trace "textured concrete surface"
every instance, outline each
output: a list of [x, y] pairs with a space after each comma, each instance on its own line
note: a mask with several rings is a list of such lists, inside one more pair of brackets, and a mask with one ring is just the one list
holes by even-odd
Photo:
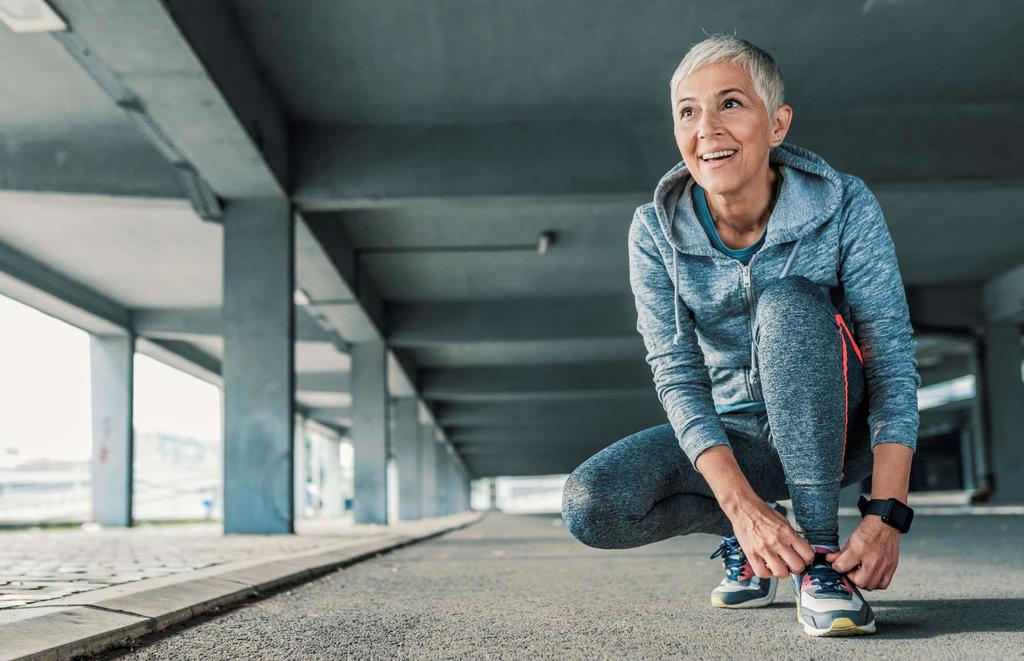
[[[571, 538], [556, 516], [491, 515], [476, 525], [339, 571], [308, 584], [185, 627], [171, 630], [133, 650], [111, 655], [140, 659], [206, 659], [214, 649], [218, 658], [370, 658], [415, 657], [568, 658], [763, 657], [786, 658], [1020, 658], [1024, 649], [1024, 517], [1003, 516], [921, 517], [905, 541], [901, 567], [892, 588], [867, 595], [877, 611], [879, 634], [859, 639], [809, 639], [796, 623], [789, 585], [781, 586], [774, 607], [747, 611], [725, 611], [708, 607], [708, 592], [720, 578], [718, 562], [706, 558], [716, 545], [710, 536], [680, 538], [625, 552], [588, 549]], [[854, 522], [844, 518], [844, 531]]]
[[192, 572], [205, 568], [283, 555], [329, 549], [344, 541], [369, 539], [395, 531], [418, 535], [417, 521], [404, 522], [398, 527], [351, 524], [351, 517], [328, 520], [303, 520], [296, 523], [298, 535], [242, 535], [224, 536], [219, 524], [148, 526], [128, 529], [25, 530], [0, 532], [0, 610], [35, 604], [126, 583]]
[[[305, 548], [275, 555], [265, 553], [273, 547], [264, 545], [262, 556], [179, 573], [115, 585], [27, 605], [0, 610], [0, 661], [11, 659], [63, 659], [77, 657], [131, 644], [145, 636], [202, 615], [271, 593], [276, 589], [298, 583], [404, 545], [474, 523], [482, 517], [478, 512], [467, 512], [450, 516], [397, 523], [384, 529], [378, 526], [348, 526], [349, 537], [311, 535], [300, 539]], [[320, 533], [334, 530], [335, 526], [318, 526]]]
[[206, 568], [296, 554], [307, 554], [336, 547], [340, 543], [374, 538], [393, 532], [415, 536], [422, 534], [420, 522], [408, 521], [395, 526], [353, 525], [350, 518], [326, 520], [303, 520], [295, 523], [298, 535], [223, 535], [218, 524], [63, 530], [25, 530], [0, 532], [0, 610], [28, 606], [108, 587], [166, 576], [185, 574]]

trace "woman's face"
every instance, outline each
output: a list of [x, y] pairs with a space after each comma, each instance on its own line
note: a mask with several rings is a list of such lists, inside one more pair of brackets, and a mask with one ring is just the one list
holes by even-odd
[[[767, 173], [769, 150], [783, 142], [790, 123], [792, 111], [789, 106], [782, 106], [770, 121], [764, 103], [756, 93], [750, 76], [741, 65], [723, 61], [701, 67], [680, 83], [676, 91], [676, 104], [673, 110], [675, 140], [686, 166], [699, 185], [711, 193], [721, 195], [740, 192], [747, 186], [760, 181], [759, 177]], [[718, 158], [705, 158], [711, 154], [719, 154]]]

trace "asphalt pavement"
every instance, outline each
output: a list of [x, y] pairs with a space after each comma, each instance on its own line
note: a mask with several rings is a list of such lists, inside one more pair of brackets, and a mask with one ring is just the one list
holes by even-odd
[[[742, 611], [717, 610], [708, 605], [708, 593], [721, 577], [720, 565], [707, 557], [718, 545], [710, 535], [679, 538], [637, 549], [610, 551], [587, 548], [571, 537], [556, 515], [489, 515], [476, 525], [376, 557], [276, 595], [171, 629], [131, 649], [108, 654], [107, 658], [155, 659], [504, 658], [596, 659], [647, 658], [883, 658], [908, 659], [1021, 658], [1024, 651], [1024, 516], [919, 516], [912, 533], [904, 539], [901, 566], [889, 591], [866, 593], [878, 619], [878, 635], [846, 639], [810, 639], [796, 622], [791, 586], [783, 583], [772, 607]], [[843, 519], [846, 533], [856, 521]]]

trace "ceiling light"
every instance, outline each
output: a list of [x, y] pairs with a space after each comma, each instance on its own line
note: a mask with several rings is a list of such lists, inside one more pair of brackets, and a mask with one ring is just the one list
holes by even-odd
[[19, 33], [25, 33], [63, 31], [67, 29], [67, 25], [59, 15], [43, 0], [0, 0], [0, 18], [13, 31]]
[[546, 231], [541, 233], [538, 239], [537, 248], [538, 254], [542, 256], [545, 255], [549, 247], [554, 243], [556, 236], [554, 232]]
[[311, 300], [307, 293], [302, 289], [298, 288], [293, 291], [293, 301], [295, 305], [300, 306], [308, 306], [311, 304]]

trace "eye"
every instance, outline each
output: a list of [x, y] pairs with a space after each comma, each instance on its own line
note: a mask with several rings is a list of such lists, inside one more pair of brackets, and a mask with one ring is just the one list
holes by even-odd
[[[733, 98], [727, 98], [723, 103], [723, 109], [727, 109], [733, 107], [737, 107], [742, 105], [737, 99]], [[727, 104], [735, 104], [734, 106], [730, 106]]]
[[679, 110], [679, 117], [682, 119], [688, 118], [693, 116], [693, 107], [685, 107]]

